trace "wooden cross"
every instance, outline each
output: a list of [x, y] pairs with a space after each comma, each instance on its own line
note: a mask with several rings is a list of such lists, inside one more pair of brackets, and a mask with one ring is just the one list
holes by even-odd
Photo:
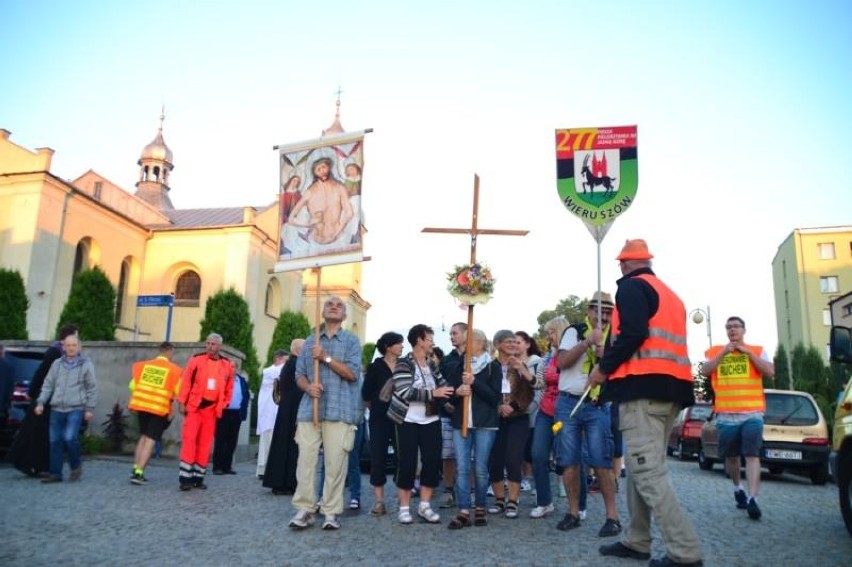
[[[470, 235], [471, 242], [470, 247], [470, 265], [476, 264], [476, 246], [479, 235], [504, 235], [525, 236], [530, 231], [522, 230], [506, 230], [484, 229], [478, 228], [479, 179], [478, 175], [474, 174], [474, 183], [473, 206], [471, 228], [438, 228], [428, 227], [421, 230], [426, 233], [465, 234]], [[465, 372], [471, 372], [471, 357], [473, 329], [473, 319], [474, 305], [468, 305], [465, 362]], [[466, 396], [463, 401], [462, 410], [462, 426], [461, 433], [464, 438], [467, 434], [469, 409], [470, 405], [470, 396]]]

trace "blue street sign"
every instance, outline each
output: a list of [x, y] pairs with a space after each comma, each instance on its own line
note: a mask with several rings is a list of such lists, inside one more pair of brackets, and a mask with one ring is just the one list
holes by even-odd
[[140, 307], [156, 306], [161, 307], [166, 307], [174, 305], [174, 296], [170, 294], [166, 295], [141, 295], [137, 297], [137, 306]]

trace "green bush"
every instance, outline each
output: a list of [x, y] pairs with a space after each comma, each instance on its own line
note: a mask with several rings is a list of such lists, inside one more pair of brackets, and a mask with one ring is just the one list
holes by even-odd
[[23, 279], [17, 270], [8, 270], [0, 267], [0, 311], [3, 315], [0, 319], [0, 339], [28, 339], [28, 335], [26, 323], [26, 313], [29, 306]]
[[91, 269], [80, 272], [74, 279], [69, 297], [63, 309], [54, 334], [58, 337], [60, 328], [67, 324], [76, 324], [79, 328], [79, 335], [81, 340], [102, 341], [115, 341], [115, 311], [116, 291], [103, 271], [97, 266]]
[[304, 339], [310, 335], [311, 331], [310, 323], [303, 314], [290, 311], [283, 311], [279, 316], [267, 354], [266, 361], [266, 365], [272, 364], [274, 352], [280, 349], [287, 350], [289, 353], [291, 342], [295, 339], [300, 338]]
[[81, 450], [84, 455], [95, 455], [107, 452], [109, 445], [109, 441], [97, 435], [84, 434], [81, 440]]
[[260, 383], [260, 371], [257, 353], [253, 340], [253, 327], [247, 302], [233, 287], [227, 290], [221, 290], [209, 298], [206, 304], [204, 318], [200, 324], [200, 342], [204, 342], [209, 334], [214, 332], [220, 334], [223, 338], [224, 343], [241, 351], [247, 356], [242, 365], [242, 374], [248, 377], [250, 390], [257, 394]]

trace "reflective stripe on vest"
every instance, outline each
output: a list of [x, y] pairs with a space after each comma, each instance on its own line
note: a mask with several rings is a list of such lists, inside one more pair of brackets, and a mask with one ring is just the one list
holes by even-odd
[[[691, 365], [688, 355], [686, 339], [686, 313], [683, 303], [674, 292], [660, 280], [651, 274], [641, 274], [636, 276], [649, 284], [658, 293], [659, 303], [657, 311], [649, 321], [649, 335], [632, 357], [620, 365], [609, 378], [614, 379], [622, 379], [631, 375], [661, 374], [689, 382], [693, 381]], [[613, 313], [611, 325], [613, 340], [617, 340], [620, 318], [617, 309]]]
[[[714, 410], [721, 413], [742, 412], [765, 412], [765, 399], [762, 376], [751, 361], [747, 354], [739, 352], [725, 354], [716, 369], [711, 375], [711, 382], [714, 392]], [[705, 352], [708, 361], [716, 356], [726, 347], [722, 346], [714, 346]], [[760, 357], [764, 354], [762, 346], [742, 345]]]
[[174, 396], [175, 388], [180, 377], [180, 368], [170, 363], [165, 359], [157, 359], [133, 364], [133, 378], [135, 386], [128, 404], [128, 410], [142, 411], [156, 415], [165, 416], [170, 413], [172, 398]]

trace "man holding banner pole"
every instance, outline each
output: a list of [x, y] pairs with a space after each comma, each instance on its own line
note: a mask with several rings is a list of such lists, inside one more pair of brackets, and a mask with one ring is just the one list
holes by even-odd
[[644, 240], [627, 240], [618, 258], [623, 277], [617, 281], [616, 305], [611, 324], [611, 338], [598, 365], [593, 369], [588, 379], [589, 385], [607, 383], [603, 395], [608, 400], [620, 402], [620, 428], [627, 446], [627, 472], [626, 495], [630, 518], [621, 542], [599, 547], [601, 555], [645, 560], [649, 559], [651, 546], [651, 516], [653, 516], [665, 542], [666, 555], [649, 561], [651, 567], [680, 565], [696, 567], [703, 565], [701, 548], [696, 532], [681, 508], [669, 478], [665, 449], [667, 436], [675, 418], [681, 408], [694, 404], [693, 379], [686, 343], [686, 311], [680, 298], [651, 271], [651, 255]]
[[[288, 525], [294, 529], [303, 529], [313, 525], [316, 506], [316, 484], [319, 449], [323, 446], [325, 474], [321, 512], [325, 517], [323, 529], [335, 530], [340, 528], [338, 517], [343, 511], [343, 496], [349, 453], [353, 447], [357, 425], [363, 419], [360, 392], [357, 380], [360, 374], [361, 346], [357, 337], [341, 327], [347, 315], [346, 306], [338, 296], [331, 296], [324, 304], [322, 314], [324, 326], [318, 336], [312, 335], [306, 339], [302, 350], [312, 356], [298, 356], [296, 370], [296, 385], [308, 395], [303, 397], [298, 410], [298, 421], [295, 438], [299, 448], [299, 457], [297, 465], [297, 487], [292, 502], [297, 512]], [[314, 360], [319, 364], [319, 382], [312, 379]], [[318, 426], [314, 425], [314, 405], [318, 407]]]

